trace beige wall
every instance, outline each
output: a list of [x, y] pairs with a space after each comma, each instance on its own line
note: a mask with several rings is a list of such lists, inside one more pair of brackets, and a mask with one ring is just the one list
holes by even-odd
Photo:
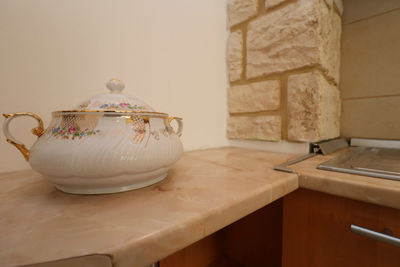
[[345, 136], [390, 139], [400, 139], [400, 16], [400, 1], [394, 0], [377, 1], [373, 0], [344, 0], [342, 43], [342, 51], [341, 80], [340, 84], [343, 110], [342, 117], [341, 134]]
[[[186, 150], [226, 145], [225, 129], [226, 119], [226, 63], [225, 58], [227, 31], [226, 20], [226, 2], [211, 0], [194, 1], [178, 0], [128, 1], [84, 0], [57, 1], [51, 0], [0, 0], [0, 79], [1, 83], [0, 106], [0, 113], [24, 111], [29, 111], [39, 114], [48, 124], [51, 110], [71, 108], [86, 98], [106, 91], [105, 81], [112, 77], [118, 77], [127, 84], [126, 93], [133, 95], [147, 102], [157, 110], [184, 117], [184, 129], [183, 142]], [[22, 156], [15, 148], [5, 142], [1, 133], [0, 152], [0, 172], [5, 172], [29, 168]], [[30, 128], [34, 126], [34, 121], [21, 119], [11, 126], [15, 136], [30, 146], [35, 139], [30, 133]]]

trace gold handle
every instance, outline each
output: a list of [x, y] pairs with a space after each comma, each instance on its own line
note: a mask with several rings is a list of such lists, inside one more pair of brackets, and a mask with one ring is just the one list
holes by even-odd
[[22, 116], [30, 116], [34, 118], [38, 121], [38, 127], [32, 129], [32, 133], [37, 136], [39, 137], [45, 133], [44, 126], [42, 119], [37, 115], [33, 113], [27, 112], [19, 112], [21, 113], [16, 113], [4, 114], [2, 115], [6, 118], [3, 124], [3, 132], [7, 139], [7, 142], [15, 146], [23, 155], [26, 161], [30, 160], [29, 159], [29, 156], [30, 150], [26, 148], [26, 146], [21, 142], [17, 140], [10, 134], [9, 129], [9, 125], [12, 120], [17, 117]]
[[173, 120], [176, 120], [178, 124], [178, 128], [176, 132], [176, 135], [177, 133], [178, 137], [181, 137], [183, 129], [183, 125], [182, 118], [176, 117], [169, 117], [168, 120], [169, 125]]

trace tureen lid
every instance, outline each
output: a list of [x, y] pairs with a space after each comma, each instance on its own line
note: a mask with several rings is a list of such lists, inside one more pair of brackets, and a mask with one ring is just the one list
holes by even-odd
[[118, 79], [113, 78], [106, 83], [106, 87], [111, 91], [108, 93], [99, 94], [83, 102], [76, 107], [77, 110], [88, 111], [96, 111], [119, 112], [123, 111], [126, 112], [142, 112], [144, 113], [149, 112], [153, 113], [154, 109], [150, 106], [144, 102], [134, 97], [127, 95], [123, 94], [122, 91], [125, 87], [124, 83]]

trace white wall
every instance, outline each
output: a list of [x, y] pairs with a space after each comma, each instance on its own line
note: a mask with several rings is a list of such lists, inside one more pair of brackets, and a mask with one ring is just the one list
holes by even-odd
[[[218, 0], [189, 1], [185, 0], [137, 0], [133, 1], [117, 0], [34, 0], [0, 0], [0, 113], [27, 111], [38, 113], [48, 124], [52, 110], [72, 108], [81, 101], [94, 95], [106, 91], [104, 84], [111, 77], [121, 78], [127, 85], [125, 92], [143, 100], [159, 111], [183, 117], [185, 126], [183, 141], [186, 150], [220, 146], [226, 145], [225, 128], [227, 114], [226, 101], [226, 90], [227, 86], [225, 53], [227, 33], [226, 18], [226, 1]], [[3, 135], [0, 145], [0, 173], [30, 168], [22, 156], [14, 147], [6, 143]], [[16, 137], [30, 146], [35, 138], [29, 131], [35, 124], [33, 120], [21, 118], [11, 126]]]

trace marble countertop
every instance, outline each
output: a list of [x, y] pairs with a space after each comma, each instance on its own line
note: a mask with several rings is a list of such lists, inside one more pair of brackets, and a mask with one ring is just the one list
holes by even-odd
[[66, 194], [57, 190], [39, 174], [32, 171], [25, 171], [0, 175], [0, 266], [14, 266], [46, 262], [87, 255], [106, 255], [112, 263], [121, 267], [128, 266], [145, 266], [165, 257], [251, 213], [298, 188], [298, 176], [294, 174], [272, 171], [273, 167], [293, 157], [293, 155], [235, 148], [220, 148], [183, 153], [183, 157], [176, 163], [165, 180], [150, 187], [123, 193], [108, 195], [87, 196]]
[[32, 171], [0, 174], [0, 266], [14, 266], [54, 261], [71, 258], [90, 255], [106, 266], [113, 264], [120, 266], [146, 266], [171, 254], [203, 238], [300, 187], [367, 202], [400, 209], [400, 182], [395, 181], [321, 170], [316, 169], [317, 165], [338, 155], [342, 150], [327, 156], [319, 155], [291, 166], [297, 173], [286, 173], [274, 171], [273, 167], [295, 157], [294, 155], [236, 148], [218, 148], [184, 153], [183, 157], [176, 163], [165, 180], [150, 187], [118, 194], [89, 196], [67, 194], [57, 190], [39, 174]]
[[327, 155], [319, 155], [288, 167], [295, 170], [299, 177], [299, 187], [322, 192], [375, 204], [400, 209], [400, 181], [390, 180], [350, 174], [321, 170], [315, 168], [322, 163], [335, 157], [344, 151], [346, 149]]

